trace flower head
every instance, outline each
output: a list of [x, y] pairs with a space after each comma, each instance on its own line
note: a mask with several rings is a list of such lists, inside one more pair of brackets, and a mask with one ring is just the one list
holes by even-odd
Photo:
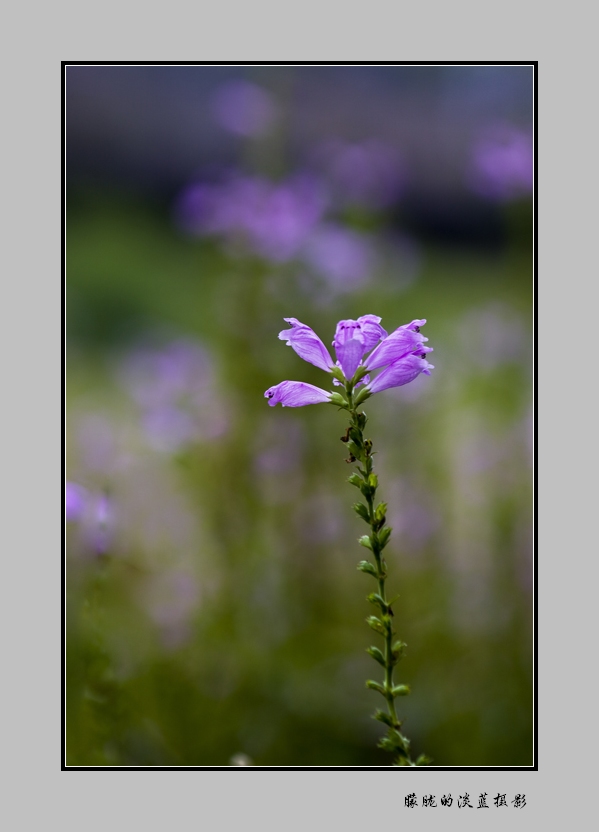
[[[340, 321], [337, 325], [333, 343], [337, 359], [335, 364], [323, 342], [312, 329], [295, 318], [284, 319], [292, 328], [279, 332], [279, 339], [284, 340], [300, 357], [332, 375], [334, 384], [345, 387], [349, 401], [344, 399], [340, 393], [328, 392], [316, 386], [302, 382], [286, 380], [268, 389], [265, 393], [271, 407], [280, 402], [283, 406], [295, 407], [319, 403], [331, 403], [348, 408], [354, 388], [361, 384], [365, 385], [359, 394], [359, 402], [376, 392], [406, 384], [413, 380], [421, 373], [428, 375], [433, 367], [426, 359], [426, 354], [432, 352], [432, 348], [424, 345], [427, 340], [420, 332], [420, 327], [426, 323], [426, 319], [416, 319], [389, 334], [380, 326], [381, 317], [369, 314], [359, 318]], [[380, 374], [371, 382], [369, 372], [384, 367]]]

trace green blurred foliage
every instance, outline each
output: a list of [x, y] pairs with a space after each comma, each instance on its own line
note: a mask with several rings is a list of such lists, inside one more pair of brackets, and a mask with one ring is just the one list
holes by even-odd
[[[215, 244], [188, 239], [176, 231], [165, 207], [118, 192], [83, 190], [70, 196], [67, 214], [67, 478], [112, 496], [117, 518], [112, 544], [104, 555], [93, 555], [76, 524], [67, 523], [67, 765], [226, 766], [237, 752], [261, 766], [388, 766], [388, 755], [375, 747], [383, 728], [369, 717], [380, 702], [364, 683], [377, 669], [365, 649], [378, 638], [366, 626], [372, 580], [355, 568], [363, 553], [356, 541], [363, 530], [351, 507], [356, 497], [347, 480], [344, 414], [327, 405], [294, 410], [268, 407], [263, 390], [287, 377], [326, 386], [326, 377], [277, 339], [284, 317], [297, 316], [330, 344], [338, 319], [379, 313], [387, 330], [423, 316], [436, 370], [405, 387], [378, 394], [366, 403], [382, 499], [389, 503], [388, 518], [395, 531], [387, 551], [398, 634], [409, 646], [396, 680], [411, 685], [412, 695], [397, 701], [416, 755], [425, 751], [440, 766], [531, 766], [533, 747], [531, 379], [532, 264], [527, 203], [505, 216], [512, 243], [496, 252], [423, 246], [416, 279], [405, 279], [405, 265], [393, 249], [385, 250], [381, 268], [365, 288], [324, 301], [317, 291], [306, 291], [300, 271], [292, 265], [274, 267], [250, 257], [230, 259]], [[146, 442], [140, 413], [117, 371], [126, 355], [145, 338], [161, 344], [182, 337], [197, 341], [211, 355], [216, 393], [227, 414], [227, 427], [220, 435], [192, 442], [169, 454]], [[116, 451], [90, 465], [88, 445], [103, 429], [81, 430], [86, 420], [107, 428]]]

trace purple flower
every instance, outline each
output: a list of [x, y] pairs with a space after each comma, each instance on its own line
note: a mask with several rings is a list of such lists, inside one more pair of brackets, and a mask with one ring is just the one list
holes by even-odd
[[216, 389], [214, 369], [209, 355], [200, 344], [185, 340], [178, 340], [159, 348], [137, 348], [128, 355], [118, 369], [121, 381], [142, 411], [142, 424], [149, 443], [157, 450], [174, 453], [192, 443], [215, 438], [227, 430], [227, 422], [224, 406]]
[[294, 381], [284, 381], [270, 388], [265, 393], [265, 398], [269, 399], [269, 405], [274, 406], [278, 403], [288, 407], [297, 407], [311, 404], [324, 403], [330, 402], [332, 394], [313, 385], [307, 383]]
[[104, 493], [94, 493], [73, 482], [66, 482], [66, 520], [77, 523], [80, 530], [81, 539], [85, 548], [95, 554], [104, 554], [110, 549], [114, 536], [114, 508], [111, 499]]
[[[390, 388], [405, 385], [422, 373], [429, 375], [433, 365], [429, 364], [425, 357], [433, 349], [424, 345], [426, 338], [420, 334], [420, 327], [426, 323], [426, 319], [415, 319], [409, 324], [403, 325], [389, 335], [380, 325], [380, 317], [369, 314], [356, 319], [341, 320], [337, 325], [334, 342], [338, 363], [333, 364], [330, 354], [321, 340], [311, 328], [294, 318], [285, 319], [293, 328], [281, 331], [279, 338], [286, 341], [303, 359], [332, 374], [334, 384], [339, 385], [342, 378], [348, 383], [349, 393], [361, 383], [366, 385], [358, 395], [357, 404], [374, 393]], [[280, 403], [284, 406], [296, 407], [311, 404], [329, 402], [346, 408], [348, 404], [340, 393], [330, 392], [306, 383], [286, 380], [268, 389], [265, 394], [270, 406]], [[385, 368], [372, 382], [366, 372], [381, 367]]]
[[[382, 340], [369, 356], [365, 362], [369, 370], [373, 370], [391, 363], [419, 349], [429, 339], [420, 334], [420, 327], [426, 323], [426, 319], [417, 319], [408, 324], [400, 327]], [[432, 351], [430, 347], [422, 347], [423, 351], [427, 352]]]
[[490, 130], [476, 141], [472, 150], [470, 177], [470, 183], [473, 190], [490, 199], [505, 202], [530, 193], [533, 187], [534, 167], [534, 155], [532, 134], [503, 124]]
[[286, 322], [291, 324], [292, 329], [280, 331], [278, 338], [286, 341], [287, 345], [291, 346], [300, 357], [329, 373], [334, 364], [328, 351], [324, 344], [321, 340], [311, 328], [301, 323], [295, 318], [284, 318]]
[[347, 380], [352, 378], [365, 353], [370, 351], [381, 339], [387, 337], [387, 333], [380, 325], [380, 317], [372, 315], [361, 316], [358, 320], [345, 320], [338, 323], [333, 343], [339, 363]]
[[361, 143], [349, 143], [339, 140], [331, 140], [322, 145], [314, 152], [314, 162], [318, 168], [325, 171], [331, 181], [339, 202], [348, 205], [361, 205], [375, 209], [387, 208], [398, 200], [405, 188], [405, 166], [398, 150], [394, 147], [377, 140], [368, 140]]
[[242, 79], [229, 82], [221, 86], [217, 91], [213, 99], [213, 111], [217, 120], [222, 127], [234, 134], [246, 137], [258, 136], [268, 132], [275, 119], [276, 109], [271, 97], [262, 87]]
[[312, 176], [297, 175], [275, 184], [263, 178], [234, 174], [220, 183], [197, 183], [188, 187], [180, 196], [175, 207], [175, 215], [180, 226], [189, 233], [222, 238], [231, 245], [243, 247], [272, 262], [281, 263], [296, 257], [320, 221], [326, 208], [327, 196], [321, 183]]
[[73, 522], [79, 520], [82, 516], [86, 508], [88, 497], [88, 493], [86, 489], [79, 485], [73, 482], [67, 482], [65, 489], [65, 512], [66, 520]]
[[331, 289], [339, 292], [352, 291], [365, 283], [376, 266], [374, 249], [368, 236], [333, 223], [325, 223], [316, 228], [306, 244], [302, 257], [308, 265], [323, 278]]
[[376, 393], [389, 388], [402, 386], [412, 381], [421, 373], [430, 375], [430, 370], [434, 368], [422, 355], [418, 355], [411, 353], [396, 361], [384, 369], [368, 386], [370, 393]]

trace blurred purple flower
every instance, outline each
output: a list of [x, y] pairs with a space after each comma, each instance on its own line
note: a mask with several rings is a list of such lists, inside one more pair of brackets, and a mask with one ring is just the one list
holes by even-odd
[[112, 544], [114, 536], [114, 510], [112, 502], [105, 493], [94, 493], [73, 482], [66, 482], [66, 520], [78, 524], [84, 547], [95, 554], [102, 554], [108, 551]]
[[65, 511], [66, 521], [75, 522], [81, 519], [85, 510], [88, 498], [88, 494], [87, 489], [73, 482], [66, 482], [65, 493]]
[[199, 183], [189, 186], [181, 195], [175, 209], [179, 224], [187, 232], [203, 236], [217, 236], [232, 244], [244, 243], [254, 254], [276, 263], [285, 262], [295, 257], [323, 216], [326, 205], [326, 195], [321, 182], [307, 175], [297, 175], [279, 183], [273, 183], [263, 179], [235, 174], [220, 183]]
[[142, 411], [142, 424], [150, 443], [159, 450], [174, 452], [193, 442], [216, 438], [227, 430], [228, 422], [224, 407], [220, 401], [214, 379], [212, 364], [206, 351], [199, 345], [190, 341], [178, 340], [161, 349], [140, 348], [128, 355], [119, 369], [120, 379]]
[[475, 142], [472, 149], [471, 164], [469, 175], [472, 189], [483, 196], [498, 201], [508, 201], [530, 193], [533, 187], [534, 163], [533, 141], [531, 133], [508, 126], [499, 126], [488, 131]]
[[95, 554], [104, 554], [111, 548], [114, 537], [114, 529], [115, 521], [113, 503], [106, 494], [97, 494], [90, 502], [89, 511], [84, 519], [84, 535], [89, 546]]
[[212, 103], [213, 113], [220, 126], [234, 134], [246, 137], [261, 136], [270, 130], [276, 118], [276, 109], [272, 96], [261, 87], [251, 82], [239, 79], [227, 83], [219, 87], [214, 95]]
[[365, 284], [375, 268], [375, 251], [370, 239], [367, 235], [330, 223], [318, 226], [306, 243], [303, 253], [303, 260], [327, 281], [332, 288], [338, 291], [352, 291]]
[[359, 144], [348, 143], [340, 140], [331, 140], [318, 147], [314, 155], [315, 165], [326, 174], [341, 204], [359, 205], [375, 209], [385, 208], [397, 201], [405, 187], [405, 167], [399, 151], [390, 145], [375, 139], [371, 139]]
[[[424, 356], [433, 349], [422, 345], [426, 339], [420, 335], [420, 327], [426, 323], [426, 319], [417, 319], [399, 328], [389, 335], [380, 325], [381, 317], [369, 314], [354, 320], [343, 320], [338, 323], [333, 344], [336, 350], [337, 362], [347, 380], [351, 380], [360, 366], [368, 370], [371, 357], [375, 368], [387, 365], [373, 381], [368, 380], [365, 389], [370, 394], [409, 383], [422, 373], [429, 375], [433, 365], [429, 364]], [[281, 332], [278, 337], [285, 341], [305, 360], [330, 373], [333, 369], [329, 353], [321, 340], [311, 328], [294, 318], [286, 319], [293, 327]], [[268, 389], [264, 394], [272, 407], [280, 402], [283, 406], [295, 407], [326, 402], [341, 403], [340, 394], [334, 394], [310, 384], [286, 380]], [[364, 361], [364, 357], [374, 348], [372, 355]]]

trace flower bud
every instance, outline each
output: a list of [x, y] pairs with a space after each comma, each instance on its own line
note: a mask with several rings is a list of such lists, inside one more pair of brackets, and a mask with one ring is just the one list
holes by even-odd
[[378, 577], [378, 573], [374, 565], [367, 561], [362, 561], [357, 565], [357, 569], [366, 573], [370, 574], [375, 577]]
[[384, 667], [386, 667], [386, 663], [385, 658], [381, 650], [374, 646], [370, 646], [372, 647], [367, 648], [366, 652], [370, 655], [380, 664]]
[[354, 511], [364, 520], [369, 523], [370, 519], [368, 508], [362, 503], [358, 503], [353, 504]]
[[332, 392], [330, 395], [330, 402], [336, 406], [341, 407], [345, 409], [349, 409], [347, 402], [341, 394], [337, 392]]
[[374, 630], [380, 634], [386, 635], [386, 630], [381, 620], [375, 616], [370, 616], [365, 619], [369, 626]]
[[384, 686], [377, 682], [373, 680], [366, 680], [366, 687], [370, 689], [376, 690], [384, 696], [386, 696], [386, 690]]
[[367, 600], [371, 603], [379, 606], [383, 612], [386, 612], [388, 605], [378, 593], [372, 593], [367, 596]]
[[356, 396], [354, 400], [354, 406], [358, 406], [366, 400], [372, 395], [368, 387], [362, 387], [358, 394]]
[[389, 526], [381, 530], [378, 534], [378, 540], [381, 551], [387, 544], [391, 535], [392, 530]]

